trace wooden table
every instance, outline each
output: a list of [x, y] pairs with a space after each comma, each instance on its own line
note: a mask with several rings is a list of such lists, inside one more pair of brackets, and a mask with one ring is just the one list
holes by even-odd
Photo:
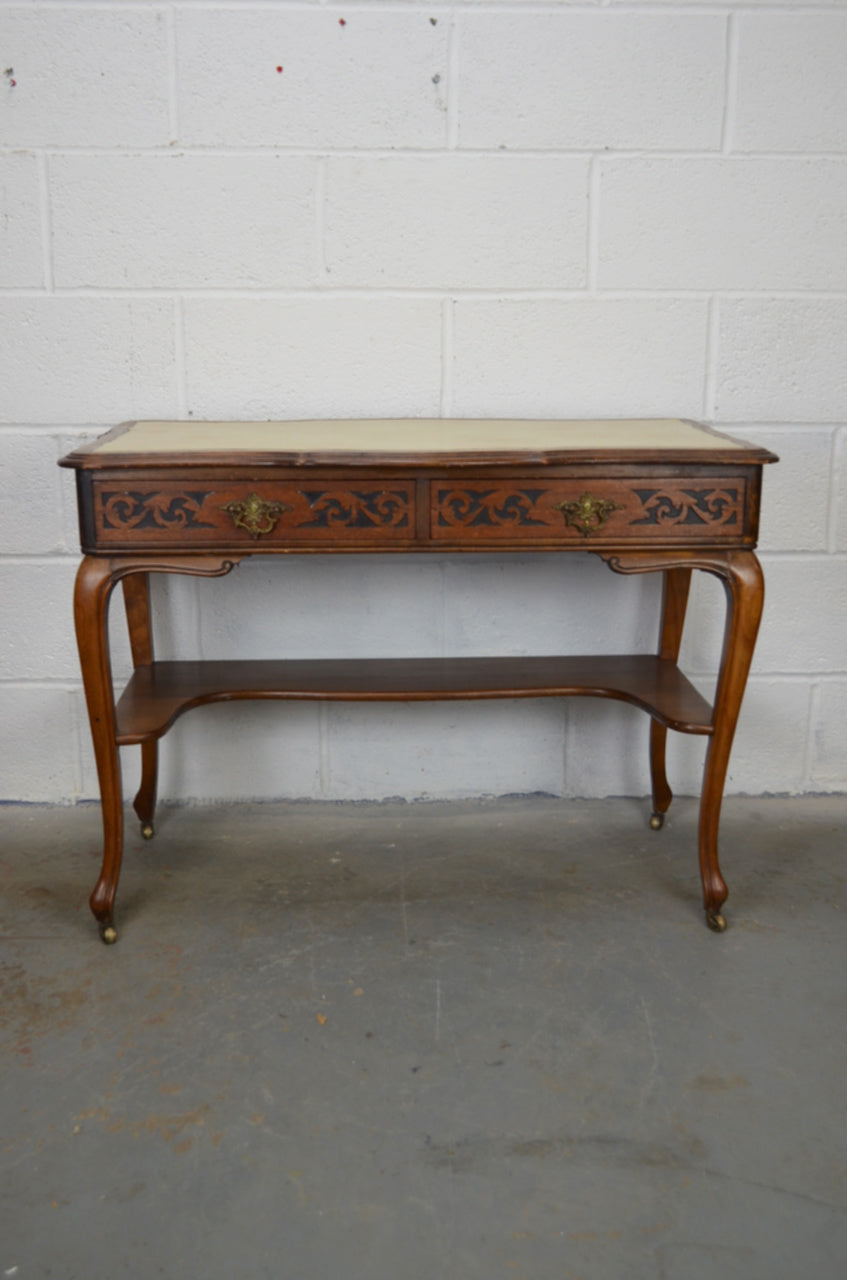
[[[184, 711], [204, 703], [238, 698], [414, 700], [585, 695], [621, 699], [649, 712], [654, 829], [660, 828], [672, 797], [664, 769], [667, 728], [709, 737], [700, 807], [699, 854], [706, 920], [716, 931], [726, 928], [721, 909], [728, 893], [718, 862], [718, 822], [729, 755], [761, 615], [764, 579], [756, 555], [762, 465], [777, 460], [770, 452], [681, 420], [571, 421], [366, 420], [362, 421], [238, 423], [131, 422], [61, 460], [76, 469], [82, 551], [75, 593], [76, 631], [101, 793], [104, 839], [102, 870], [89, 902], [105, 942], [115, 942], [114, 904], [122, 857], [123, 817], [119, 747], [140, 744], [143, 776], [133, 804], [146, 837], [153, 836], [158, 741]], [[608, 657], [538, 657], [156, 662], [148, 607], [150, 572], [221, 576], [250, 554], [374, 552], [592, 552], [618, 573], [663, 572], [664, 591], [657, 653]], [[716, 575], [726, 587], [726, 626], [714, 707], [703, 699], [677, 666], [692, 569]], [[110, 594], [122, 581], [135, 672], [118, 700], [113, 691], [107, 623]]]

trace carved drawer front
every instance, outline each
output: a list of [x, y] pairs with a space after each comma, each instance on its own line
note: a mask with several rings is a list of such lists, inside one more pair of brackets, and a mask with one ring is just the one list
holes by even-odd
[[413, 481], [386, 482], [360, 479], [349, 485], [317, 480], [298, 483], [279, 481], [211, 481], [200, 478], [189, 481], [134, 482], [128, 486], [105, 480], [94, 482], [94, 520], [98, 545], [112, 547], [238, 546], [244, 549], [329, 543], [340, 540], [355, 544], [389, 544], [413, 540], [415, 531]]
[[744, 536], [747, 488], [744, 476], [726, 478], [702, 477], [686, 480], [658, 478], [594, 479], [485, 481], [433, 481], [431, 491], [431, 536], [434, 541], [529, 542], [568, 542], [591, 547], [593, 543], [623, 540], [641, 541], [738, 541]]

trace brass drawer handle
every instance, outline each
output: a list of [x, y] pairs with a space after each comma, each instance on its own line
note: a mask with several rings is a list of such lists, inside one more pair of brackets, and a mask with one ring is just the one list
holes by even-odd
[[243, 527], [253, 539], [257, 539], [260, 535], [272, 532], [281, 515], [292, 508], [279, 502], [262, 499], [257, 493], [253, 492], [244, 501], [232, 501], [219, 508], [228, 513], [232, 518], [236, 527]]
[[563, 511], [566, 525], [576, 527], [586, 538], [601, 529], [613, 510], [623, 510], [622, 506], [611, 501], [597, 498], [587, 492], [574, 501], [565, 501], [554, 504], [553, 509]]

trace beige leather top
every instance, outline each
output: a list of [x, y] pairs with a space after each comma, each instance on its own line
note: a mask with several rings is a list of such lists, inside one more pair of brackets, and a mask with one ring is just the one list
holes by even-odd
[[744, 444], [678, 419], [565, 420], [364, 419], [354, 420], [252, 422], [138, 421], [111, 440], [103, 440], [92, 447], [100, 453], [244, 452], [373, 453], [443, 453], [453, 451], [486, 453], [515, 450], [548, 451], [578, 449], [697, 450], [721, 448], [745, 448]]

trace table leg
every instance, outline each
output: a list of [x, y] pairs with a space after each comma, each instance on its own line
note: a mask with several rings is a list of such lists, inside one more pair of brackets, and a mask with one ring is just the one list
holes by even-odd
[[[743, 550], [713, 551], [662, 550], [598, 553], [616, 573], [637, 573], [664, 570], [669, 576], [699, 568], [723, 580], [727, 607], [722, 653], [712, 717], [712, 730], [706, 756], [700, 806], [699, 835], [699, 862], [707, 924], [718, 932], [727, 926], [720, 910], [729, 894], [718, 861], [718, 828], [728, 762], [760, 622], [764, 598], [764, 582], [761, 567], [754, 552]], [[682, 578], [678, 576], [665, 603], [661, 644], [678, 644], [684, 613], [682, 606]], [[661, 800], [670, 794], [661, 788], [663, 777], [663, 740], [658, 790]]]
[[116, 942], [117, 935], [113, 922], [113, 910], [122, 857], [123, 827], [121, 769], [116, 737], [116, 720], [108, 634], [108, 608], [111, 592], [117, 580], [112, 561], [86, 555], [79, 568], [75, 585], [74, 608], [76, 634], [100, 790], [104, 843], [101, 872], [90, 899], [91, 910], [98, 922], [103, 942]]
[[[659, 647], [659, 656], [676, 662], [678, 658], [691, 580], [691, 568], [666, 569], [663, 576], [663, 597]], [[667, 727], [654, 718], [650, 721], [650, 761], [653, 807], [650, 825], [653, 830], [660, 830], [673, 797], [666, 775], [666, 751]]]
[[764, 600], [764, 582], [760, 563], [753, 552], [735, 551], [715, 558], [715, 563], [707, 569], [723, 580], [727, 606], [722, 656], [713, 712], [713, 731], [706, 754], [700, 811], [699, 834], [700, 867], [704, 894], [704, 905], [709, 926], [719, 932], [726, 928], [726, 921], [719, 911], [729, 893], [721, 874], [718, 859], [718, 827], [728, 762], [759, 626]]
[[[133, 663], [137, 667], [152, 664], [154, 657], [152, 629], [150, 619], [149, 573], [138, 572], [124, 577], [122, 583]], [[141, 824], [141, 834], [146, 839], [153, 838], [158, 772], [158, 741], [154, 739], [141, 743], [142, 766], [140, 786], [132, 804]]]
[[[77, 573], [74, 601], [76, 634], [100, 789], [104, 840], [101, 872], [90, 898], [91, 910], [97, 920], [104, 943], [118, 940], [113, 915], [123, 850], [123, 807], [115, 696], [112, 679], [108, 626], [108, 610], [112, 589], [121, 578], [130, 583], [124, 592], [134, 665], [144, 665], [153, 658], [147, 577], [150, 571], [213, 577], [227, 575], [243, 556], [212, 554], [128, 558], [85, 556]], [[156, 742], [142, 743], [142, 781], [134, 806], [142, 821], [152, 820], [156, 786]]]

